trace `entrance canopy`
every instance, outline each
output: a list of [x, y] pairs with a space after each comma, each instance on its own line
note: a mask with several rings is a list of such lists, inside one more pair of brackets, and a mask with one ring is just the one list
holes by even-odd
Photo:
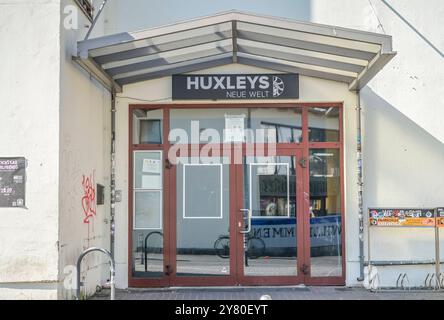
[[127, 32], [78, 42], [78, 56], [73, 58], [111, 91], [121, 92], [123, 85], [184, 73], [192, 72], [213, 67], [234, 63], [260, 67], [280, 72], [293, 73], [348, 83], [350, 90], [358, 90], [366, 85], [396, 54], [392, 49], [392, 36], [338, 27], [230, 11], [225, 13], [160, 27], [133, 32]]

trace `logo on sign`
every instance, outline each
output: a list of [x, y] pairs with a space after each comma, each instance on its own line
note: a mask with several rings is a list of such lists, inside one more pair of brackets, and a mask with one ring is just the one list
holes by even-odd
[[282, 95], [285, 89], [285, 85], [282, 79], [276, 76], [273, 76], [273, 97], [278, 97]]

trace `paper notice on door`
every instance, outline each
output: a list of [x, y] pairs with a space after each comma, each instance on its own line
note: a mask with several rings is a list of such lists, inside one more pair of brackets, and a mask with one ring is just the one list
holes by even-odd
[[153, 173], [160, 174], [161, 172], [161, 162], [160, 160], [152, 159], [143, 159], [143, 164], [142, 171], [145, 173]]
[[227, 142], [244, 142], [245, 130], [245, 115], [225, 115], [225, 130], [224, 141]]
[[162, 189], [162, 185], [161, 176], [159, 175], [143, 175], [142, 178], [142, 189], [151, 189], [158, 190]]

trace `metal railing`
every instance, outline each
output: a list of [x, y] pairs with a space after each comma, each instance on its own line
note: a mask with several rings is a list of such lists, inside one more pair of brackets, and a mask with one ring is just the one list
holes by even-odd
[[87, 255], [92, 252], [100, 252], [104, 254], [109, 258], [110, 262], [110, 272], [111, 276], [110, 277], [111, 295], [110, 299], [115, 301], [115, 263], [113, 258], [110, 252], [105, 249], [101, 248], [92, 247], [84, 251], [79, 257], [77, 261], [77, 286], [76, 291], [77, 289], [76, 298], [78, 300], [80, 300], [81, 290], [81, 286], [85, 284], [80, 280], [81, 265], [83, 258]]

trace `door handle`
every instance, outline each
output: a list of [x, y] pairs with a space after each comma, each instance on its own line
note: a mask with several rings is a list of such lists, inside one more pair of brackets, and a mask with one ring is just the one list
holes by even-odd
[[165, 159], [165, 169], [171, 169], [173, 166], [169, 159]]
[[252, 212], [252, 210], [250, 209], [242, 209], [239, 211], [243, 212], [247, 212], [248, 214], [248, 226], [247, 230], [241, 231], [239, 232], [242, 234], [249, 234], [251, 231]]
[[309, 273], [309, 266], [305, 264], [303, 264], [300, 269], [303, 275], [308, 275]]
[[165, 275], [169, 276], [170, 275], [173, 273], [173, 269], [171, 265], [166, 265], [165, 268]]

